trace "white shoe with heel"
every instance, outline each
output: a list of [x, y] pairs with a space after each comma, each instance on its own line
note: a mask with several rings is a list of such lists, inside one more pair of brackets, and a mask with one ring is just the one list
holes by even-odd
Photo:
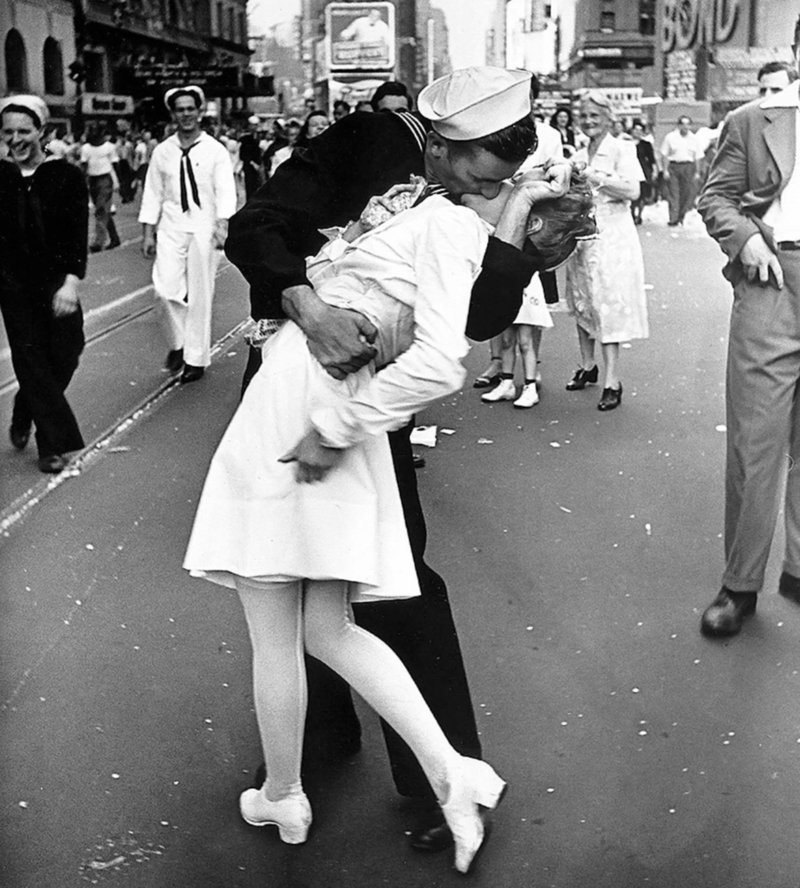
[[312, 814], [310, 804], [305, 794], [301, 790], [278, 801], [270, 801], [262, 790], [252, 788], [243, 792], [240, 797], [240, 812], [243, 819], [250, 825], [260, 827], [268, 825], [277, 825], [281, 841], [290, 844], [300, 844], [305, 842], [312, 820]]
[[453, 835], [455, 846], [455, 868], [462, 873], [468, 873], [486, 838], [484, 817], [487, 812], [495, 809], [503, 798], [507, 785], [488, 764], [482, 761], [461, 756], [454, 765], [447, 779], [448, 790], [446, 800], [440, 804], [447, 823]]

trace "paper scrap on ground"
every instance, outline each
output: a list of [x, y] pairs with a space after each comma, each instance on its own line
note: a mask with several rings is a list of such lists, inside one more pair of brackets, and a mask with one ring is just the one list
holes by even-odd
[[410, 443], [430, 447], [436, 447], [437, 425], [423, 426], [416, 427], [412, 430], [410, 438]]

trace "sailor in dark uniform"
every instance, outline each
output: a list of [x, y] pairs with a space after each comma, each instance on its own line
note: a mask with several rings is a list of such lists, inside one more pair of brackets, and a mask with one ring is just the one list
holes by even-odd
[[[362, 316], [325, 306], [315, 295], [306, 278], [305, 257], [315, 254], [325, 239], [319, 230], [356, 220], [369, 199], [420, 174], [458, 197], [466, 192], [495, 198], [501, 182], [484, 175], [486, 154], [496, 167], [499, 154], [472, 148], [463, 153], [447, 138], [449, 121], [459, 115], [481, 116], [481, 108], [463, 107], [451, 74], [446, 92], [429, 91], [430, 101], [416, 113], [373, 114], [355, 113], [338, 121], [303, 150], [297, 150], [231, 220], [225, 252], [250, 283], [252, 317], [256, 320], [291, 317], [305, 330], [312, 352], [331, 375], [341, 379], [371, 360], [374, 330]], [[398, 484], [422, 593], [420, 598], [377, 604], [358, 604], [354, 609], [357, 622], [389, 644], [404, 662], [453, 746], [462, 754], [480, 758], [481, 749], [462, 657], [444, 582], [424, 561], [426, 530], [413, 464], [409, 427], [389, 434]], [[467, 331], [469, 338], [484, 341], [505, 329], [518, 314], [523, 290], [536, 270], [536, 260], [521, 251], [531, 201], [542, 198], [542, 183], [528, 189], [522, 179], [490, 239], [472, 295]], [[309, 701], [303, 762], [306, 768], [353, 754], [360, 747], [360, 729], [347, 686], [313, 659], [309, 664]], [[452, 842], [429, 785], [410, 750], [388, 726], [383, 726], [397, 792], [426, 802], [421, 826], [411, 833], [411, 844], [419, 850], [440, 850]], [[464, 70], [465, 82], [473, 73], [508, 78], [510, 101], [519, 100], [520, 90], [529, 97], [518, 118], [528, 119], [530, 108], [530, 73], [481, 68]], [[567, 192], [568, 168], [553, 169], [548, 187], [550, 198]], [[260, 366], [260, 350], [252, 348], [244, 386]], [[506, 158], [509, 177], [525, 157]], [[531, 122], [529, 151], [535, 148], [535, 127]]]

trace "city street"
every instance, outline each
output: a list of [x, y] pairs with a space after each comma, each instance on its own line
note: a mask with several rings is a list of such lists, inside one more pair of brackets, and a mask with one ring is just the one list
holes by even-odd
[[[418, 418], [439, 431], [418, 478], [429, 527], [428, 560], [448, 581], [487, 759], [511, 786], [470, 884], [498, 888], [799, 888], [800, 856], [794, 815], [800, 803], [800, 610], [776, 594], [783, 540], [779, 530], [759, 611], [739, 636], [727, 642], [705, 640], [698, 632], [700, 614], [719, 588], [722, 563], [725, 350], [730, 291], [720, 273], [724, 258], [693, 211], [682, 228], [667, 228], [664, 203], [646, 209], [641, 234], [647, 273], [651, 337], [620, 352], [624, 399], [618, 411], [598, 413], [599, 388], [564, 391], [579, 358], [574, 322], [561, 310], [543, 338], [541, 402], [531, 410], [482, 403], [470, 382], [486, 365], [488, 345], [473, 346], [466, 388]], [[14, 382], [4, 338], [0, 340], [0, 531], [0, 831], [2, 888], [69, 888], [90, 885], [156, 888], [443, 888], [462, 884], [448, 854], [420, 856], [405, 843], [415, 812], [394, 792], [377, 719], [362, 706], [365, 745], [355, 758], [307, 781], [315, 819], [307, 845], [284, 846], [273, 828], [257, 830], [241, 822], [236, 803], [261, 759], [252, 705], [249, 640], [236, 595], [184, 574], [181, 563], [205, 469], [236, 404], [245, 357], [246, 285], [225, 260], [216, 285], [213, 364], [203, 380], [181, 388], [165, 374], [148, 262], [141, 258], [134, 204], [117, 208], [122, 248], [91, 256], [83, 294], [89, 343], [69, 392], [89, 447], [70, 470], [54, 479], [37, 472], [35, 448], [17, 454], [6, 440]]]

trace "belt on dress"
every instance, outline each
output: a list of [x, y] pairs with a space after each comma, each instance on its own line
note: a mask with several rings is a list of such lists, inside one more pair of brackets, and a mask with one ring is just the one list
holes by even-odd
[[786, 251], [796, 251], [800, 250], [800, 241], [796, 240], [797, 241], [782, 241], [777, 243], [778, 249]]

